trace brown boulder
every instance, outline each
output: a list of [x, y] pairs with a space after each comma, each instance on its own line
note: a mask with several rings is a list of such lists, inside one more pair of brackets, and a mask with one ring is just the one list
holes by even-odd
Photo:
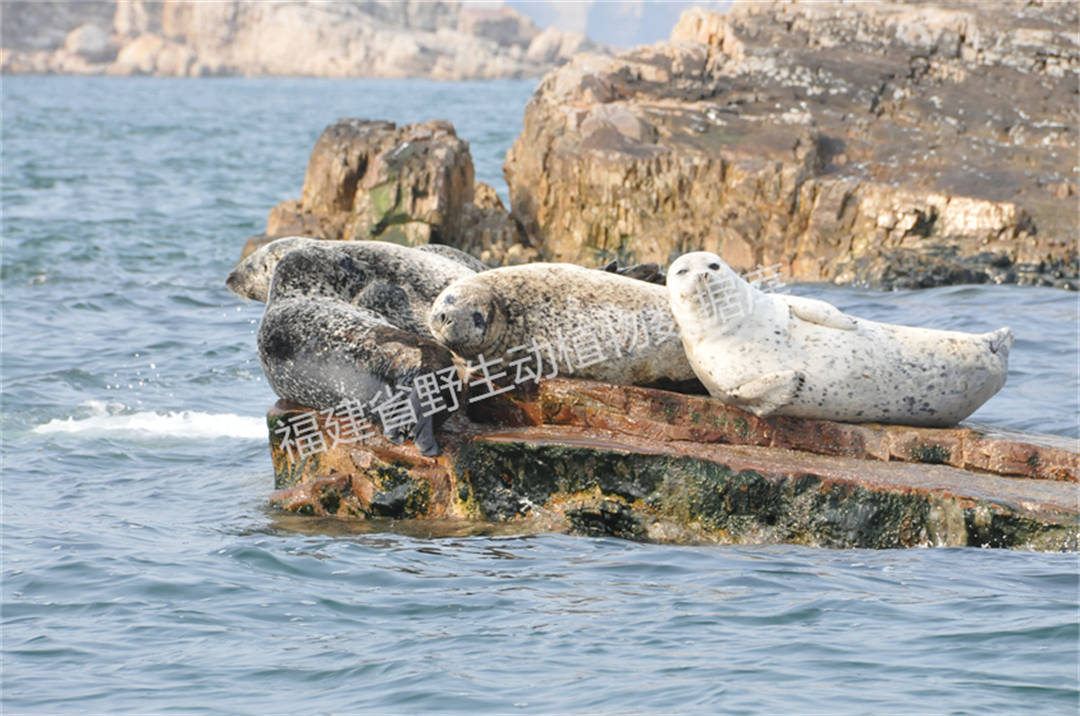
[[439, 120], [398, 127], [393, 122], [344, 119], [324, 130], [311, 154], [300, 199], [283, 202], [270, 211], [266, 232], [268, 236], [295, 234], [335, 240], [381, 239], [412, 246], [428, 243], [450, 244], [478, 256], [486, 251], [505, 256], [508, 248], [520, 243], [520, 232], [491, 187], [476, 181], [468, 143], [458, 138], [451, 123]]
[[787, 278], [909, 286], [971, 281], [1066, 283], [1078, 278], [1076, 201], [1069, 201], [1077, 148], [1079, 47], [1074, 39], [1078, 12], [1073, 3], [959, 2], [941, 8], [909, 4], [737, 3], [726, 16], [694, 9], [684, 13], [669, 42], [631, 50], [613, 58], [582, 55], [544, 78], [526, 109], [523, 128], [503, 167], [511, 191], [511, 210], [531, 239], [549, 259], [596, 265], [611, 260], [667, 263], [686, 250], [715, 250], [739, 270], [780, 263]]

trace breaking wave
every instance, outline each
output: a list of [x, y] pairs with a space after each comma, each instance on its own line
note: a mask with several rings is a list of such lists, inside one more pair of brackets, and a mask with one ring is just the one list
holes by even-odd
[[264, 418], [225, 413], [219, 414], [188, 410], [160, 413], [151, 411], [123, 412], [124, 406], [117, 404], [107, 404], [100, 401], [89, 401], [84, 404], [92, 412], [88, 417], [78, 418], [54, 419], [33, 429], [35, 434], [79, 434], [96, 435], [107, 434], [146, 439], [172, 438], [185, 440], [223, 438], [248, 439], [267, 439], [266, 422]]

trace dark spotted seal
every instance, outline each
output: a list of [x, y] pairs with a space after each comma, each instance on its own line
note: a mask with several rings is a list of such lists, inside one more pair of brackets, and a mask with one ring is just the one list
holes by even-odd
[[489, 267], [477, 258], [461, 250], [451, 246], [442, 244], [426, 244], [415, 247], [417, 251], [427, 252], [442, 256], [465, 266], [471, 269], [475, 272], [479, 272], [489, 270]]
[[1004, 386], [1013, 336], [1007, 327], [981, 335], [879, 323], [849, 316], [823, 301], [764, 292], [748, 283], [713, 253], [699, 252], [683, 255], [668, 268], [667, 282], [671, 305], [691, 365], [712, 396], [764, 417], [773, 414], [854, 422], [883, 422], [928, 426], [951, 426], [968, 416]]
[[612, 273], [565, 264], [535, 264], [493, 269], [454, 281], [439, 295], [432, 306], [429, 323], [433, 337], [462, 358], [505, 361], [503, 366], [531, 354], [542, 366], [543, 374], [587, 378], [621, 384], [650, 385], [702, 391], [683, 351], [663, 287]]
[[[290, 250], [277, 263], [257, 341], [260, 362], [273, 390], [286, 400], [320, 410], [332, 410], [344, 404], [361, 407], [382, 422], [385, 435], [396, 443], [410, 436], [424, 455], [439, 454], [434, 430], [457, 404], [459, 386], [450, 352], [429, 338], [395, 327], [377, 312], [351, 303], [362, 293], [380, 285], [387, 301], [405, 301], [402, 289], [371, 280], [379, 271], [343, 252], [309, 246]], [[371, 410], [397, 393], [412, 409], [413, 421], [403, 418], [390, 425], [383, 414], [374, 415]]]
[[226, 279], [226, 286], [238, 295], [260, 301], [266, 300], [275, 266], [289, 252], [298, 248], [343, 252], [369, 267], [369, 280], [399, 287], [406, 292], [420, 317], [421, 332], [427, 334], [426, 317], [428, 308], [443, 288], [455, 280], [475, 273], [474, 267], [482, 264], [470, 256], [450, 247], [416, 249], [382, 241], [330, 241], [301, 237], [286, 237], [262, 246], [238, 264]]

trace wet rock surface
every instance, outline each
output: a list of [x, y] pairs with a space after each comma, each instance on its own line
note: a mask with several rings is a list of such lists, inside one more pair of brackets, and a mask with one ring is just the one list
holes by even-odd
[[[1021, 433], [997, 434], [973, 428], [942, 430], [876, 425], [852, 425], [786, 418], [763, 420], [705, 397], [555, 378], [541, 383], [531, 394], [515, 393], [475, 404], [468, 417], [458, 412], [448, 420], [439, 439], [444, 453], [434, 459], [376, 437], [353, 445], [326, 439], [322, 449], [302, 455], [283, 440], [284, 426], [307, 409], [280, 402], [267, 414], [278, 491], [270, 499], [275, 506], [299, 514], [366, 519], [437, 520], [487, 531], [492, 525], [515, 526], [523, 532], [553, 531], [663, 542], [793, 543], [834, 547], [896, 547], [954, 545], [1076, 550], [1080, 525], [1076, 480], [1080, 458], [1075, 441]], [[320, 416], [325, 436], [343, 434]]]
[[503, 167], [511, 190], [511, 211], [547, 259], [597, 265], [616, 258], [625, 263], [652, 261], [665, 265], [683, 252], [702, 249], [718, 253], [739, 270], [780, 263], [785, 277], [806, 281], [862, 282], [881, 287], [915, 287], [964, 282], [1016, 282], [1077, 287], [1077, 151], [1079, 47], [1076, 40], [1077, 8], [1073, 3], [973, 2], [962, 1], [933, 4], [738, 3], [725, 15], [696, 10], [685, 12], [668, 42], [627, 51], [614, 58], [583, 54], [544, 78], [527, 107], [523, 130]]

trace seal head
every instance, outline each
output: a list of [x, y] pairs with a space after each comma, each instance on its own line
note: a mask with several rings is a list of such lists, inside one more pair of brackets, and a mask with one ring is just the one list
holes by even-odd
[[673, 313], [685, 340], [697, 340], [708, 334], [733, 332], [754, 310], [757, 297], [760, 293], [717, 256], [707, 252], [692, 252], [679, 257], [670, 267], [666, 279]]
[[261, 247], [237, 264], [226, 278], [226, 287], [234, 293], [242, 297], [263, 302], [267, 300], [271, 278], [278, 263], [285, 254], [294, 249], [309, 246], [320, 240], [307, 237], [294, 236], [278, 239]]
[[432, 306], [429, 319], [429, 328], [434, 338], [458, 355], [470, 357], [482, 354], [498, 343], [506, 328], [507, 317], [502, 298], [489, 286], [481, 282], [465, 280], [457, 282], [442, 292]]

